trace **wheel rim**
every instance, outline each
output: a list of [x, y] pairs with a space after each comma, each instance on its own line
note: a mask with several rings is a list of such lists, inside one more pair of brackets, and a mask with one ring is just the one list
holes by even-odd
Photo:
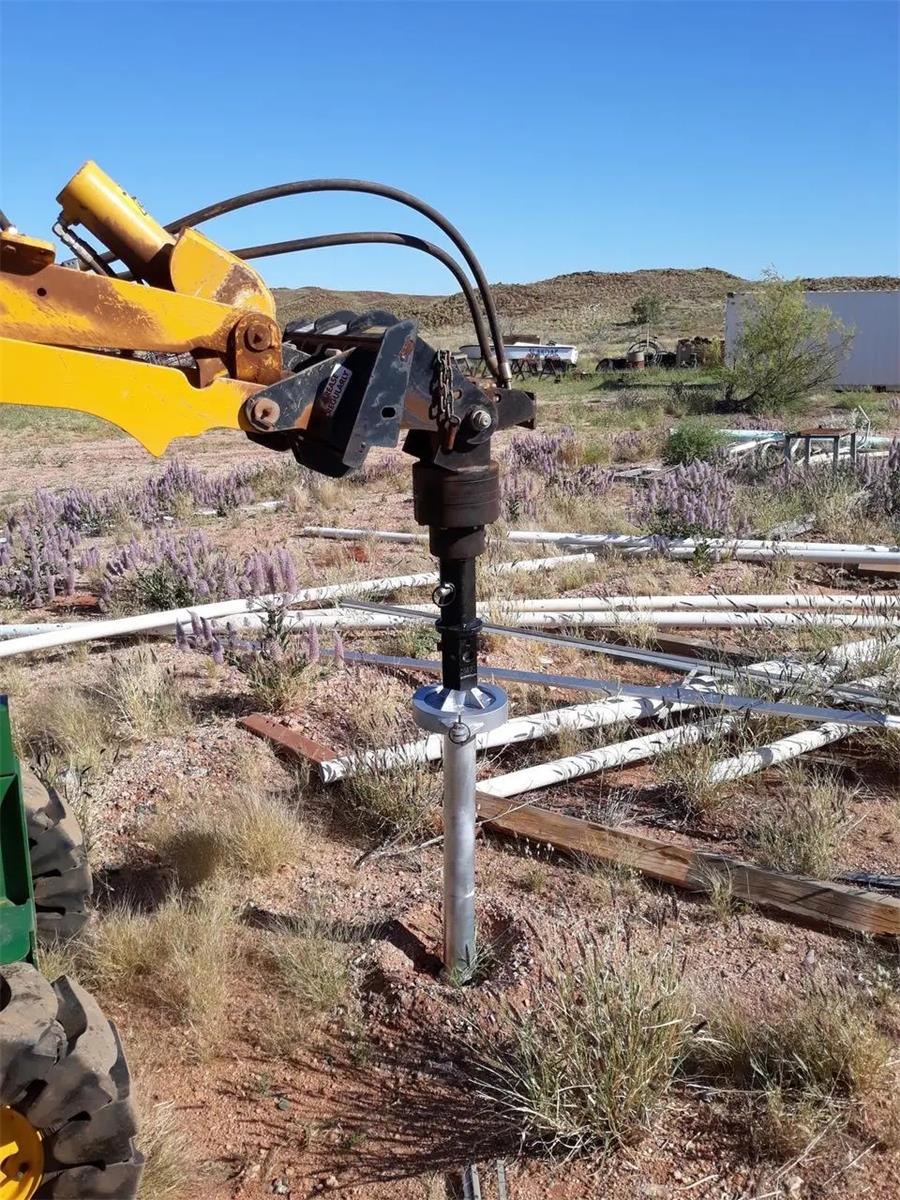
[[41, 1135], [21, 1113], [11, 1107], [5, 1106], [0, 1109], [0, 1200], [30, 1200], [42, 1179], [44, 1155]]

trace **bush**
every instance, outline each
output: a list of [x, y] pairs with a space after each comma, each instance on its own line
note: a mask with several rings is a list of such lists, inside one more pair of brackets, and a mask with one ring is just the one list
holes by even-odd
[[796, 405], [815, 390], [830, 385], [849, 349], [853, 335], [828, 309], [807, 306], [803, 281], [786, 281], [773, 272], [768, 272], [761, 287], [747, 303], [742, 331], [735, 344], [732, 365], [723, 372], [728, 401], [747, 412], [775, 411], [779, 413]]
[[631, 310], [633, 323], [643, 325], [654, 325], [660, 321], [663, 308], [660, 297], [652, 293], [646, 293], [635, 300]]
[[649, 531], [665, 537], [678, 538], [723, 536], [735, 530], [736, 518], [734, 510], [735, 488], [730, 478], [711, 464], [695, 461], [685, 466], [679, 466], [658, 480], [652, 480], [644, 492], [639, 494], [636, 503], [636, 517], [647, 525]]
[[663, 462], [668, 465], [687, 464], [698, 460], [708, 462], [712, 462], [721, 457], [722, 449], [727, 442], [718, 428], [697, 420], [685, 420], [678, 425], [669, 436], [663, 449]]

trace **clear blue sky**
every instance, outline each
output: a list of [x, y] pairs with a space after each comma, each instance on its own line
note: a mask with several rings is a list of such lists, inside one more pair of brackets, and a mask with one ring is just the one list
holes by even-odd
[[[2, 207], [26, 232], [46, 236], [57, 212], [55, 194], [86, 157], [94, 158], [163, 222], [221, 197], [272, 183], [312, 176], [346, 175], [387, 181], [419, 194], [444, 210], [467, 235], [494, 281], [526, 281], [575, 270], [708, 265], [755, 277], [769, 264], [788, 276], [900, 272], [900, 125], [898, 99], [900, 28], [897, 3], [741, 0], [702, 3], [378, 2], [85, 3], [0, 0], [0, 194]], [[375, 228], [427, 233], [430, 227], [408, 211], [362, 196], [280, 200], [209, 224], [205, 231], [229, 246], [337, 230]], [[262, 268], [270, 283], [438, 292], [456, 289], [442, 267], [410, 251], [379, 247], [330, 250], [267, 262]]]

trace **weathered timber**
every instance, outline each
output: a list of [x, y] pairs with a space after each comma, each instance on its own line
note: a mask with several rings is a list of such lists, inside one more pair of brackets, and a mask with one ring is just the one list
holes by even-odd
[[239, 720], [238, 725], [252, 734], [272, 743], [277, 750], [288, 755], [311, 761], [318, 764], [335, 757], [335, 752], [276, 719], [261, 713], [253, 713]]
[[900, 937], [900, 900], [869, 890], [767, 870], [723, 855], [690, 849], [530, 805], [512, 808], [511, 802], [478, 792], [479, 817], [490, 831], [545, 843], [567, 852], [583, 854], [639, 870], [654, 879], [696, 892], [708, 892], [715, 877], [727, 876], [735, 897], [795, 919], [834, 926], [844, 930], [879, 936]]

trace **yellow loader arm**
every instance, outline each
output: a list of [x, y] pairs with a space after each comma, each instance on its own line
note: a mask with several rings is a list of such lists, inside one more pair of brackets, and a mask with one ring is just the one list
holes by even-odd
[[[57, 265], [52, 244], [22, 235], [10, 226], [0, 232], [0, 403], [72, 408], [109, 420], [140, 441], [152, 454], [160, 455], [172, 439], [220, 427], [250, 430], [243, 405], [253, 394], [282, 379], [281, 337], [272, 296], [257, 271], [192, 228], [173, 237], [95, 164], [88, 161], [59, 194], [62, 211], [54, 232], [72, 248], [83, 269]], [[101, 256], [71, 229], [82, 224], [113, 253]], [[107, 261], [113, 255], [127, 265], [131, 277], [115, 276]]]

